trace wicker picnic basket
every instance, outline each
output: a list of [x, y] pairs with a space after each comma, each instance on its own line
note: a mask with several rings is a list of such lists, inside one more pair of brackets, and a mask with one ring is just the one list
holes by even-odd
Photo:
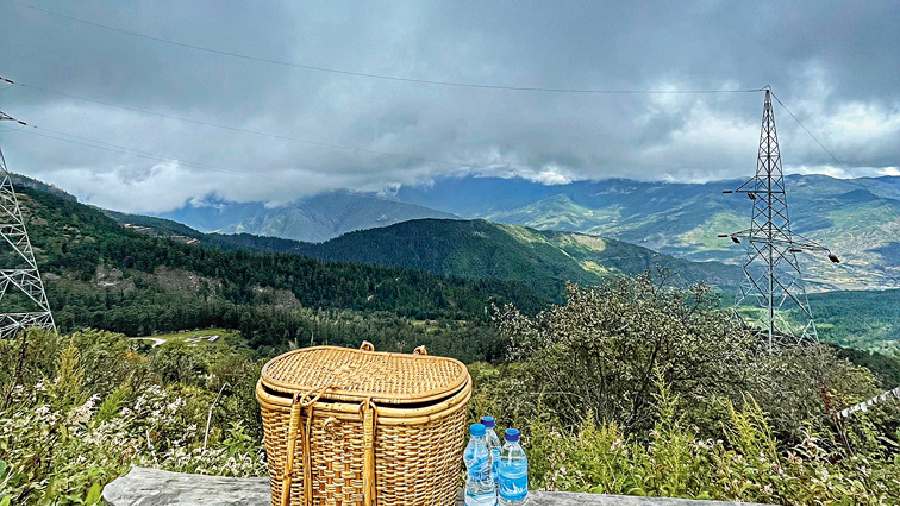
[[471, 392], [471, 380], [465, 365], [453, 359], [429, 356], [421, 346], [412, 355], [376, 352], [370, 343], [364, 342], [360, 350], [328, 346], [319, 346], [293, 351], [270, 360], [263, 368], [255, 391], [261, 408], [273, 506], [350, 505], [380, 506], [453, 505], [458, 490], [468, 402]]

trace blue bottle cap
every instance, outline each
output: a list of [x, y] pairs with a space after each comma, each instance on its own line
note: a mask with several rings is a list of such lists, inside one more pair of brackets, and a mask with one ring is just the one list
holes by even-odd
[[481, 419], [481, 424], [482, 424], [488, 428], [493, 428], [495, 425], [495, 421], [494, 417], [490, 416], [483, 416]]
[[519, 441], [520, 435], [520, 430], [513, 428], [506, 429], [504, 434], [507, 441], [511, 442], [515, 442]]
[[471, 436], [478, 437], [483, 437], [486, 432], [486, 428], [483, 424], [477, 423], [479, 424], [474, 424], [470, 425], [469, 430]]

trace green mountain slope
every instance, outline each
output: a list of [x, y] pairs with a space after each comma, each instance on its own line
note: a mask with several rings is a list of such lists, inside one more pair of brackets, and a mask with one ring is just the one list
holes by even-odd
[[887, 354], [896, 353], [900, 359], [900, 289], [880, 291], [848, 291], [811, 294], [809, 300], [816, 318], [820, 339], [855, 349], [873, 351]]
[[666, 270], [677, 285], [704, 281], [732, 291], [740, 279], [740, 271], [734, 266], [717, 262], [694, 262], [677, 258], [617, 240], [570, 232], [543, 231], [521, 226], [496, 224], [483, 220], [456, 220], [434, 219], [411, 220], [386, 227], [348, 233], [321, 244], [303, 243], [284, 239], [243, 234], [204, 234], [172, 221], [117, 213], [108, 213], [125, 226], [146, 228], [145, 233], [168, 235], [183, 242], [194, 240], [227, 249], [244, 248], [294, 253], [328, 261], [363, 263], [428, 271], [435, 274], [475, 279], [497, 279], [518, 282], [551, 299], [559, 300], [565, 281], [594, 285], [611, 274], [634, 275], [659, 268]]
[[[572, 230], [615, 237], [667, 253], [697, 260], [714, 259], [735, 264], [742, 259], [743, 249], [717, 237], [720, 233], [746, 229], [749, 223], [749, 203], [745, 200], [702, 192], [683, 192], [678, 188], [670, 188], [671, 193], [680, 193], [686, 197], [657, 210], [648, 205], [637, 211], [625, 198], [610, 192], [592, 205], [567, 195], [555, 195], [514, 210], [488, 214], [487, 218], [498, 222], [517, 223], [544, 229]], [[834, 266], [814, 258], [804, 263], [811, 286], [825, 289], [874, 289], [900, 286], [900, 256], [895, 253], [900, 235], [900, 200], [881, 197], [865, 189], [845, 191], [843, 185], [828, 186], [815, 184], [804, 179], [795, 182], [790, 195], [795, 231], [829, 246], [845, 260], [841, 265]], [[646, 194], [648, 200], [654, 199], [650, 188], [635, 191]], [[655, 186], [652, 190], [665, 192], [665, 186]]]
[[[157, 331], [214, 326], [236, 328], [256, 346], [308, 343], [357, 344], [361, 336], [400, 350], [423, 341], [437, 351], [472, 360], [498, 355], [502, 346], [486, 322], [490, 301], [511, 301], [530, 312], [542, 307], [564, 279], [592, 283], [611, 272], [635, 273], [657, 263], [680, 273], [683, 280], [720, 279], [726, 286], [731, 266], [708, 262], [687, 262], [619, 241], [573, 233], [538, 231], [524, 227], [492, 224], [481, 220], [420, 220], [349, 234], [323, 244], [306, 244], [284, 239], [238, 235], [205, 234], [169, 220], [109, 212], [83, 205], [58, 190], [47, 192], [37, 186], [20, 190], [20, 198], [57, 321], [65, 330], [88, 325], [142, 336]], [[846, 346], [881, 351], [896, 349], [900, 326], [900, 289], [881, 292], [839, 292], [810, 296], [823, 338]], [[310, 259], [297, 254], [388, 265], [384, 267]], [[458, 275], [448, 278], [421, 272]]]
[[425, 219], [409, 221], [382, 228], [349, 233], [322, 244], [298, 244], [294, 251], [323, 260], [359, 262], [388, 266], [419, 269], [437, 274], [482, 279], [499, 279], [515, 281], [531, 286], [540, 293], [556, 296], [560, 294], [565, 281], [592, 284], [611, 274], [636, 274], [659, 267], [671, 271], [675, 282], [686, 283], [705, 281], [725, 287], [735, 286], [740, 273], [735, 267], [715, 262], [689, 262], [616, 240], [569, 232], [541, 231], [521, 226], [493, 224], [484, 220], [447, 220]]
[[[717, 235], [749, 227], [751, 201], [738, 195], [722, 195], [722, 190], [735, 188], [743, 180], [717, 181], [702, 184], [623, 180], [577, 181], [567, 184], [550, 186], [515, 178], [468, 177], [440, 179], [427, 186], [399, 188], [391, 199], [369, 194], [336, 192], [305, 198], [289, 205], [270, 207], [260, 204], [213, 203], [207, 206], [185, 208], [164, 215], [202, 231], [240, 232], [318, 242], [352, 231], [381, 227], [409, 219], [465, 217], [548, 230], [585, 233], [623, 241], [688, 260], [739, 264], [744, 257], [744, 249]], [[811, 291], [900, 288], [900, 177], [837, 179], [822, 175], [791, 175], [786, 177], [794, 231], [830, 246], [844, 261], [835, 266], [822, 256], [801, 259]]]
[[[293, 254], [218, 247], [196, 241], [171, 240], [170, 234], [151, 235], [135, 227], [126, 228], [99, 210], [56, 194], [31, 188], [20, 189], [20, 201], [56, 319], [63, 330], [89, 326], [143, 336], [156, 331], [213, 326], [238, 329], [256, 345], [282, 345], [287, 342], [358, 341], [364, 338], [400, 343], [433, 342], [437, 346], [483, 347], [476, 357], [484, 357], [484, 348], [497, 344], [484, 323], [491, 302], [512, 302], [534, 311], [545, 302], [522, 284], [498, 280], [480, 281], [443, 277], [419, 271], [354, 264], [325, 262]], [[175, 231], [203, 237], [199, 233], [170, 224]]]

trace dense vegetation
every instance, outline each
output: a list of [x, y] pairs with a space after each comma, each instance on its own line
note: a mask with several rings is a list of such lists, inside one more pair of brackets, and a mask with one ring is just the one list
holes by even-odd
[[[739, 499], [788, 504], [896, 504], [900, 490], [900, 410], [891, 403], [844, 421], [838, 411], [900, 382], [900, 361], [891, 355], [824, 347], [765, 351], [723, 311], [719, 297], [705, 287], [668, 288], [644, 275], [633, 278], [609, 277], [596, 289], [568, 285], [562, 305], [550, 306], [544, 296], [515, 280], [445, 278], [424, 272], [313, 260], [278, 250], [288, 245], [272, 239], [262, 248], [253, 237], [205, 235], [163, 221], [154, 226], [171, 228], [158, 236], [125, 229], [103, 213], [55, 193], [26, 188], [22, 200], [55, 315], [65, 336], [31, 332], [26, 339], [0, 342], [0, 504], [95, 504], [102, 486], [135, 463], [183, 471], [231, 475], [261, 474], [265, 465], [253, 388], [263, 359], [285, 348], [324, 343], [355, 346], [365, 337], [382, 349], [405, 351], [424, 343], [433, 352], [469, 362], [476, 386], [471, 416], [492, 412], [505, 424], [524, 428], [534, 487], [597, 492]], [[821, 333], [844, 344], [889, 351], [864, 340], [866, 335], [895, 340], [899, 316], [890, 306], [900, 291], [814, 295]], [[74, 329], [93, 327], [140, 335], [213, 325], [236, 329], [214, 343], [172, 338], [156, 349], [113, 332]], [[528, 275], [553, 273], [556, 266], [539, 264]]]
[[[837, 358], [828, 348], [761, 353], [752, 337], [731, 326], [729, 317], [703, 289], [686, 292], [658, 287], [646, 279], [623, 279], [596, 289], [570, 288], [567, 303], [530, 317], [509, 306], [497, 313], [498, 322], [509, 343], [508, 360], [495, 365], [480, 363], [469, 366], [477, 386], [470, 416], [489, 413], [524, 430], [533, 487], [609, 493], [751, 500], [783, 504], [893, 504], [900, 495], [900, 410], [890, 404], [844, 421], [835, 412], [878, 391], [870, 371]], [[96, 504], [103, 485], [124, 472], [132, 463], [181, 471], [227, 475], [258, 475], [264, 472], [260, 424], [252, 389], [263, 360], [237, 336], [225, 333], [215, 343], [172, 337], [155, 349], [111, 332], [85, 331], [62, 337], [32, 331], [27, 341], [9, 340], [0, 343], [0, 504]]]
[[900, 407], [889, 404], [845, 421], [837, 412], [880, 391], [871, 372], [836, 356], [828, 346], [763, 350], [753, 335], [734, 325], [728, 313], [718, 309], [718, 301], [701, 288], [686, 292], [660, 287], [646, 278], [624, 279], [589, 290], [571, 285], [567, 303], [530, 317], [508, 307], [500, 316], [501, 329], [510, 342], [514, 362], [499, 367], [486, 365], [476, 368], [476, 411], [499, 413], [506, 423], [526, 428], [535, 486], [609, 493], [735, 499], [782, 504], [896, 504], [900, 494]]
[[[615, 274], [637, 275], [649, 269], [665, 268], [675, 275], [669, 282], [682, 285], [698, 281], [711, 281], [723, 290], [722, 306], [730, 306], [735, 300], [729, 292], [737, 283], [731, 277], [739, 269], [721, 264], [683, 261], [623, 242], [569, 233], [538, 231], [521, 227], [494, 224], [481, 220], [417, 220], [380, 229], [350, 233], [322, 244], [301, 243], [286, 239], [239, 234], [233, 235], [205, 234], [169, 220], [107, 212], [120, 222], [145, 226], [144, 232], [170, 237], [174, 240], [193, 240], [214, 247], [228, 250], [241, 249], [302, 254], [325, 260], [340, 260], [418, 269], [444, 275], [452, 274], [473, 279], [505, 279], [525, 284], [547, 299], [561, 301], [564, 294], [563, 285], [565, 280], [591, 285]], [[900, 289], [880, 291], [843, 291], [816, 293], [809, 295], [821, 339], [826, 342], [890, 355], [900, 350]]]
[[844, 346], [858, 349], [885, 352], [900, 351], [900, 289], [880, 291], [854, 291], [832, 292], [810, 295], [809, 299], [815, 314], [819, 333], [823, 340]]

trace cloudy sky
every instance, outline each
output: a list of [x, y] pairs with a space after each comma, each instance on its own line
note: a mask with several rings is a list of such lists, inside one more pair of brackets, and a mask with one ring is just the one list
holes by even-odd
[[[754, 170], [762, 97], [756, 93], [690, 94], [570, 94], [432, 85], [309, 70], [308, 66], [427, 80], [523, 86], [631, 90], [753, 89], [768, 84], [836, 156], [837, 162], [812, 141], [783, 110], [775, 106], [785, 166], [790, 172], [822, 172], [841, 177], [899, 173], [900, 157], [900, 5], [895, 2], [591, 2], [407, 1], [359, 2], [93, 1], [1, 0], [0, 74], [24, 84], [0, 88], [0, 109], [38, 126], [37, 130], [0, 124], [0, 140], [10, 168], [58, 185], [91, 203], [126, 211], [165, 211], [212, 195], [231, 200], [280, 202], [335, 187], [368, 190], [425, 182], [438, 175], [467, 173], [519, 175], [553, 184], [573, 179], [618, 177], [696, 181], [748, 175]], [[179, 45], [128, 35], [90, 22], [185, 44]], [[207, 47], [219, 53], [193, 49], [184, 45]]]

